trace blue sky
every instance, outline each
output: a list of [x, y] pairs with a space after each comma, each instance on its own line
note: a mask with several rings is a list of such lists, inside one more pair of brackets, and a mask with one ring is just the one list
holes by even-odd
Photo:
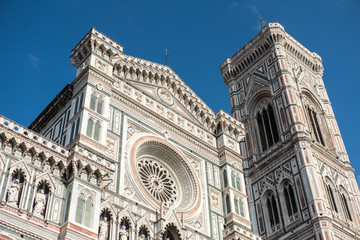
[[164, 48], [169, 49], [168, 64], [215, 112], [222, 109], [230, 113], [230, 106], [227, 87], [223, 82], [220, 72], [220, 63], [234, 53], [260, 31], [260, 15], [265, 22], [279, 22], [284, 26], [285, 30], [311, 51], [317, 52], [322, 58], [325, 70], [324, 80], [339, 126], [356, 175], [360, 180], [360, 154], [359, 125], [360, 113], [357, 102], [360, 88], [359, 70], [360, 66], [360, 2], [355, 0], [315, 0], [309, 1], [271, 0], [178, 1], [23, 1], [1, 0], [0, 5], [0, 50], [1, 54], [0, 63], [1, 76], [0, 113], [24, 126], [28, 126], [66, 84], [72, 82], [75, 76], [75, 68], [68, 63], [71, 50], [93, 26], [97, 29], [124, 46], [124, 53], [159, 63], [165, 63]]

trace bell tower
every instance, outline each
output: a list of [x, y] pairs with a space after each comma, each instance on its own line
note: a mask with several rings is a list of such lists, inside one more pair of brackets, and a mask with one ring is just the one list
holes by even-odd
[[360, 239], [359, 198], [359, 191], [351, 165], [323, 82], [323, 68], [320, 56], [310, 51], [289, 35], [279, 23], [268, 23], [261, 32], [231, 57], [225, 60], [221, 65], [222, 76], [229, 89], [233, 116], [244, 124], [246, 133], [246, 159], [244, 164], [253, 230], [266, 239]]

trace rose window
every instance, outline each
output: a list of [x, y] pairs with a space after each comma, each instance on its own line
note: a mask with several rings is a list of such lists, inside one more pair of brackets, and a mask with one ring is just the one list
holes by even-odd
[[142, 159], [137, 163], [137, 167], [140, 178], [142, 182], [146, 188], [151, 194], [154, 198], [161, 202], [165, 203], [167, 205], [174, 204], [177, 198], [177, 190], [175, 181], [170, 172], [162, 165], [158, 162], [154, 160], [146, 158], [147, 159]]
[[200, 202], [200, 188], [194, 172], [184, 156], [174, 148], [171, 147], [165, 140], [154, 137], [151, 139], [143, 138], [132, 145], [132, 149], [130, 153], [130, 158], [131, 164], [129, 165], [131, 174], [134, 178], [139, 190], [139, 194], [144, 200], [159, 209], [162, 203], [167, 208], [172, 207], [180, 212], [187, 212], [194, 208], [199, 206]]

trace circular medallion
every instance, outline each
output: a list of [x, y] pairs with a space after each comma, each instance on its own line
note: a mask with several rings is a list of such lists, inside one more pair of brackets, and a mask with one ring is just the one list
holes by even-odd
[[158, 96], [162, 102], [168, 105], [173, 105], [174, 103], [174, 101], [170, 93], [164, 88], [158, 88], [157, 92]]

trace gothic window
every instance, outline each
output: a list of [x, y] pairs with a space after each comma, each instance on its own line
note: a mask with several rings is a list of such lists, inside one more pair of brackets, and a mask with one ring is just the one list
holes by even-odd
[[98, 94], [93, 93], [91, 96], [90, 105], [90, 109], [93, 109], [91, 110], [98, 112], [96, 113], [102, 114], [104, 101], [102, 97], [97, 95]]
[[309, 124], [311, 129], [310, 130], [312, 133], [313, 137], [316, 141], [324, 146], [325, 146], [324, 137], [323, 139], [321, 128], [319, 122], [318, 114], [317, 113], [314, 108], [309, 105], [305, 105], [306, 112], [308, 119]]
[[267, 198], [266, 199], [266, 205], [268, 213], [270, 224], [271, 227], [274, 227], [280, 223], [280, 221], [279, 212], [277, 207], [276, 200], [273, 194], [269, 194]]
[[236, 178], [234, 172], [235, 171], [231, 171], [231, 175], [232, 185], [233, 188], [236, 188]]
[[226, 169], [224, 169], [223, 172], [223, 183], [225, 189], [228, 185], [227, 174], [227, 173]]
[[236, 189], [240, 191], [241, 191], [241, 186], [240, 183], [241, 185], [240, 177], [241, 176], [237, 175], [236, 180]]
[[239, 203], [240, 215], [244, 217], [245, 216], [244, 213], [244, 208], [242, 199], [239, 199]]
[[232, 211], [231, 210], [230, 198], [228, 194], [226, 194], [225, 197], [225, 202], [226, 214], [228, 214]]
[[7, 203], [16, 207], [19, 207], [20, 202], [24, 185], [25, 179], [24, 174], [19, 170], [17, 170], [12, 176], [9, 186], [7, 190], [6, 197], [6, 201]]
[[34, 196], [33, 209], [33, 214], [36, 216], [40, 216], [45, 217], [47, 205], [48, 205], [48, 202], [50, 191], [48, 184], [44, 181], [45, 182], [41, 182], [37, 188]]
[[236, 196], [235, 199], [234, 203], [235, 207], [235, 212], [243, 217], [244, 217], [244, 210], [243, 201], [242, 201], [241, 197]]
[[329, 202], [331, 209], [335, 211], [335, 212], [339, 212], [338, 211], [335, 200], [333, 192], [333, 190], [329, 184], [326, 185], [326, 190], [328, 197]]
[[347, 220], [352, 221], [352, 219], [348, 203], [347, 199], [344, 193], [340, 193], [340, 200], [345, 218]]
[[257, 113], [256, 118], [256, 120], [258, 128], [258, 132], [260, 137], [261, 147], [262, 151], [264, 151], [279, 141], [279, 137], [278, 130], [274, 113], [273, 109], [271, 105], [272, 104], [269, 104], [265, 106]]
[[238, 197], [235, 197], [234, 204], [235, 206], [235, 210], [236, 214], [239, 214], [239, 201]]
[[74, 113], [74, 115], [79, 111], [82, 106], [83, 102], [83, 93], [82, 93], [76, 98], [75, 102]]
[[285, 203], [287, 210], [288, 216], [290, 217], [295, 215], [298, 211], [296, 200], [294, 192], [292, 185], [288, 182], [287, 181], [284, 185], [284, 193]]
[[96, 139], [94, 140], [98, 141], [100, 140], [100, 136], [101, 124], [99, 121], [95, 121], [91, 118], [89, 118], [88, 121], [86, 135], [91, 138]]
[[77, 205], [76, 216], [76, 222], [77, 222], [84, 225], [88, 227], [91, 227], [92, 211], [93, 205], [93, 201], [91, 197], [90, 196], [86, 196], [83, 194], [79, 194]]

